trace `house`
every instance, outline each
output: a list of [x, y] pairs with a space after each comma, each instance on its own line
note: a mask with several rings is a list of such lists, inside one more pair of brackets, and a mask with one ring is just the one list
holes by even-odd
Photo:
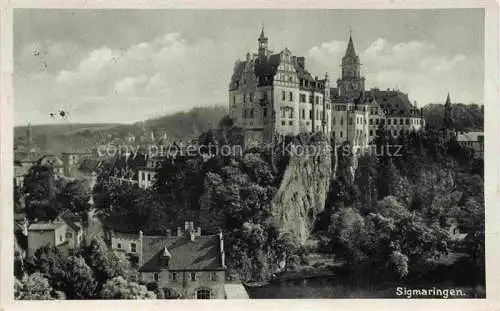
[[161, 291], [169, 298], [200, 299], [224, 299], [226, 295], [224, 286], [226, 268], [225, 264], [224, 243], [222, 233], [211, 235], [202, 235], [200, 227], [194, 228], [193, 222], [186, 222], [183, 230], [180, 226], [174, 232], [170, 231], [166, 236], [144, 236], [141, 230], [138, 234], [131, 234], [112, 232], [111, 237], [111, 248], [116, 251], [122, 251], [128, 254], [137, 264], [141, 282], [149, 288]]
[[48, 245], [58, 247], [64, 254], [69, 254], [70, 250], [78, 247], [83, 240], [83, 236], [84, 230], [80, 218], [67, 212], [60, 214], [56, 219], [49, 221], [36, 221], [29, 225], [28, 230], [28, 249], [27, 256], [32, 257], [37, 250], [42, 247]]
[[468, 132], [466, 133], [459, 133], [456, 138], [459, 145], [463, 148], [467, 148], [473, 150], [474, 154], [474, 158], [483, 158], [484, 154], [484, 132]]
[[24, 185], [24, 179], [27, 174], [28, 174], [29, 168], [28, 166], [21, 166], [15, 165], [14, 168], [14, 185], [19, 188], [21, 189]]

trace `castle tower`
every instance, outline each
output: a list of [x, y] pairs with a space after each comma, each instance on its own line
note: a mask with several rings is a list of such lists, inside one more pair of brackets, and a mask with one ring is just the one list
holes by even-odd
[[262, 27], [261, 33], [258, 39], [258, 52], [259, 58], [263, 58], [267, 56], [268, 52], [268, 39], [265, 35], [264, 32], [264, 27]]
[[444, 126], [446, 129], [450, 129], [451, 128], [453, 124], [452, 119], [452, 103], [450, 98], [450, 94], [448, 93], [445, 104], [444, 111]]
[[31, 125], [32, 124], [28, 123], [27, 128], [27, 141], [28, 145], [31, 145], [32, 143], [32, 130]]
[[364, 77], [361, 77], [360, 70], [360, 63], [359, 56], [357, 55], [355, 50], [351, 32], [350, 32], [348, 44], [346, 51], [341, 63], [342, 71], [341, 78], [337, 82], [338, 87], [340, 96], [346, 97], [350, 100], [358, 98], [364, 91]]

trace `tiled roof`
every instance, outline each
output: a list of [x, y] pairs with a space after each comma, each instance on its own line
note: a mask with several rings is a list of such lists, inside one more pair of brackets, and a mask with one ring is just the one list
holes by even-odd
[[55, 229], [62, 226], [62, 223], [52, 222], [37, 222], [39, 223], [34, 223], [29, 226], [28, 230], [35, 231], [56, 230]]
[[380, 106], [382, 108], [386, 111], [388, 116], [395, 117], [406, 117], [413, 116], [417, 117], [420, 116], [419, 111], [410, 101], [407, 94], [397, 91], [390, 90], [388, 91], [373, 90], [365, 92], [365, 98], [373, 97]]
[[176, 237], [143, 236], [143, 264], [139, 271], [147, 272], [160, 271], [162, 266], [160, 260], [166, 246], [171, 255], [169, 263], [169, 270], [217, 270], [222, 269], [219, 247], [219, 235], [209, 235], [196, 237], [194, 241], [191, 241], [184, 236]]
[[484, 132], [468, 132], [466, 133], [462, 133], [457, 135], [457, 141], [471, 142], [475, 142], [479, 141], [479, 137], [482, 136], [484, 140]]

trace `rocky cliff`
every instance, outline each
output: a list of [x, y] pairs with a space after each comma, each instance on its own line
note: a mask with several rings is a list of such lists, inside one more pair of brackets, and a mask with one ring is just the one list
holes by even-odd
[[336, 151], [332, 150], [326, 142], [316, 144], [318, 152], [292, 152], [290, 158], [289, 162], [286, 168], [279, 188], [271, 203], [273, 214], [275, 218], [283, 229], [290, 232], [300, 244], [304, 244], [309, 237], [318, 214], [324, 209], [331, 182], [336, 170]]

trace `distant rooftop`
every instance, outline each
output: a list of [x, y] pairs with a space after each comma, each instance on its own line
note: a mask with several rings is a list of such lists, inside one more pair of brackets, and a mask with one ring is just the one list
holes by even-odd
[[466, 133], [462, 133], [457, 135], [457, 141], [462, 142], [460, 141], [467, 142], [477, 142], [481, 140], [479, 139], [483, 139], [484, 141], [484, 132], [468, 132]]

